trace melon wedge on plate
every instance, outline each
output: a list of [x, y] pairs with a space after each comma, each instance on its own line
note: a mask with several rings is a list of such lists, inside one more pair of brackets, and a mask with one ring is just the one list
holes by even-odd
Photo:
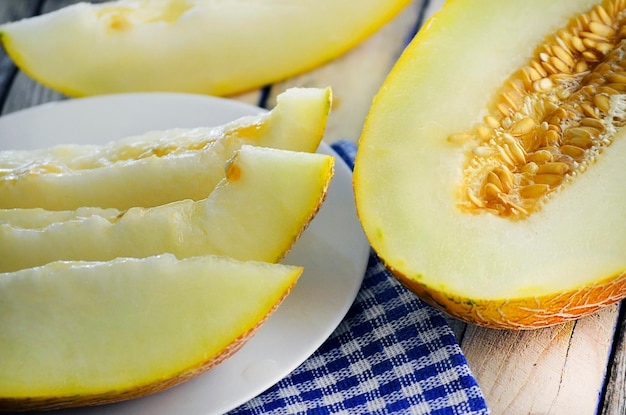
[[88, 145], [62, 145], [40, 150], [0, 151], [0, 208], [42, 208], [50, 210], [71, 210], [86, 206], [125, 209], [132, 207], [151, 207], [183, 199], [204, 199], [224, 176], [223, 164], [244, 144], [315, 153], [323, 137], [332, 99], [330, 88], [291, 88], [279, 95], [276, 107], [270, 112], [241, 118], [221, 126], [191, 129], [175, 129], [149, 132], [143, 135], [118, 140], [102, 146]]
[[0, 410], [56, 409], [64, 407], [101, 404], [139, 397], [170, 387], [202, 373], [232, 355], [249, 339], [288, 294], [303, 270], [299, 267], [255, 262], [241, 262], [221, 257], [207, 256], [178, 260], [171, 254], [141, 259], [120, 258], [109, 262], [56, 262], [41, 267], [0, 274], [0, 353]]
[[7, 52], [22, 70], [47, 86], [73, 96], [145, 91], [168, 91], [226, 95], [259, 87], [313, 68], [340, 55], [370, 35], [395, 16], [410, 0], [301, 0], [296, 3], [273, 0], [140, 0], [120, 0], [101, 4], [79, 3], [51, 13], [0, 26], [0, 38]]
[[[118, 257], [144, 257], [171, 252], [180, 258], [209, 254], [225, 255], [236, 259], [276, 262], [283, 258], [317, 212], [324, 200], [334, 172], [334, 158], [328, 155], [267, 148], [244, 145], [226, 166], [226, 176], [207, 198], [199, 201], [183, 200], [151, 208], [133, 208], [123, 211], [97, 209], [95, 213], [85, 215], [86, 208], [59, 221], [59, 216], [67, 213], [34, 209], [21, 213], [20, 220], [25, 227], [14, 226], [8, 213], [0, 227], [0, 272], [13, 271], [45, 264], [57, 260], [108, 260]], [[30, 225], [27, 218], [31, 214]]]
[[357, 212], [373, 248], [400, 280], [427, 301], [466, 321], [491, 327], [529, 329], [561, 323], [587, 315], [626, 297], [626, 168], [626, 95], [624, 67], [624, 2], [583, 0], [457, 0], [447, 2], [411, 43], [391, 73], [374, 102], [361, 136], [354, 174]]

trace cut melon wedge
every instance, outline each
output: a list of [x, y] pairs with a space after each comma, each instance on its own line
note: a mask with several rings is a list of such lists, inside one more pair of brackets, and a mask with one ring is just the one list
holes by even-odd
[[398, 279], [424, 299], [463, 320], [491, 327], [529, 329], [561, 323], [584, 316], [626, 297], [626, 233], [620, 229], [626, 221], [625, 117], [626, 101], [624, 82], [623, 1], [559, 0], [474, 1], [458, 0], [447, 2], [407, 48], [376, 97], [360, 139], [354, 177], [357, 211], [371, 245]]
[[168, 91], [225, 95], [260, 87], [313, 68], [338, 56], [369, 36], [409, 4], [410, 0], [301, 0], [296, 3], [272, 0], [225, 1], [207, 0], [119, 0], [102, 4], [79, 3], [51, 13], [0, 26], [0, 38], [7, 52], [22, 70], [45, 85], [72, 96], [141, 91]]
[[49, 210], [72, 210], [85, 206], [124, 209], [132, 207], [152, 207], [183, 199], [203, 200], [224, 176], [223, 164], [244, 144], [277, 148], [296, 151], [315, 152], [323, 138], [332, 100], [330, 88], [292, 88], [279, 95], [276, 107], [270, 112], [242, 118], [218, 127], [157, 131], [112, 142], [104, 146], [66, 145], [31, 151], [0, 151], [0, 208], [43, 208]]
[[[17, 210], [9, 212], [0, 225], [0, 272], [13, 271], [45, 264], [57, 260], [108, 260], [118, 257], [144, 257], [165, 253], [174, 253], [179, 258], [210, 254], [222, 255], [241, 260], [276, 262], [282, 259], [317, 212], [324, 200], [334, 171], [334, 157], [322, 154], [298, 152], [244, 145], [227, 165], [225, 178], [206, 199], [200, 201], [184, 200], [151, 208], [133, 208], [123, 211], [84, 208], [75, 212], [53, 212], [40, 209]], [[11, 224], [11, 212], [17, 212], [20, 223]]]
[[241, 262], [221, 257], [207, 256], [178, 260], [170, 254], [140, 259], [121, 258], [108, 262], [58, 262], [35, 268], [0, 275], [0, 356], [0, 411], [55, 409], [74, 406], [103, 404], [142, 396], [176, 385], [208, 370], [233, 354], [249, 339], [289, 293], [302, 272], [300, 267], [254, 262]]

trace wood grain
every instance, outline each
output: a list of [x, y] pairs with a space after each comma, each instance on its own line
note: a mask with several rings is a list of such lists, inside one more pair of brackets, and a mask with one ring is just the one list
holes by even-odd
[[[6, 96], [3, 103], [2, 114], [6, 114], [46, 102], [62, 100], [67, 97], [46, 87], [29, 77], [19, 70], [15, 76]], [[41, 3], [40, 12], [45, 13], [49, 12], [76, 2], [73, 0], [47, 0], [42, 2], [33, 2], [36, 3]], [[28, 15], [25, 9], [20, 17], [27, 17], [32, 16], [39, 7], [30, 7]], [[18, 20], [17, 16], [13, 15], [6, 21], [13, 21]], [[22, 2], [10, 2], [13, 4]]]
[[[4, 2], [0, 8], [0, 23], [2, 23], [19, 20], [23, 18], [29, 17], [36, 13], [39, 5], [39, 0], [22, 0], [16, 1]], [[0, 48], [0, 114], [4, 112], [2, 110], [14, 78], [17, 73], [17, 69], [11, 60], [5, 52], [3, 48]]]
[[626, 414], [626, 306], [622, 302], [620, 313], [620, 321], [618, 331], [615, 337], [612, 359], [609, 363], [611, 365], [609, 373], [607, 377], [607, 381], [602, 409], [602, 414], [607, 415], [621, 415]]
[[339, 58], [306, 73], [272, 85], [268, 107], [275, 106], [275, 97], [287, 88], [295, 86], [320, 87], [333, 87], [334, 99], [333, 108], [328, 124], [325, 141], [331, 143], [341, 139], [358, 142], [371, 103], [395, 63], [419, 27], [441, 7], [445, 0], [415, 0], [392, 21], [355, 48]]
[[593, 415], [597, 413], [598, 399], [603, 388], [614, 333], [618, 316], [618, 305], [613, 305], [595, 314], [577, 321], [543, 329], [528, 331], [504, 331], [468, 326], [462, 340], [462, 348], [473, 372], [484, 393], [493, 415], [562, 414]]
[[391, 69], [406, 46], [416, 28], [421, 22], [425, 0], [416, 0], [393, 20], [358, 46], [339, 58], [316, 69], [273, 85], [268, 105], [273, 106], [276, 96], [287, 88], [294, 86], [325, 87], [332, 86], [334, 97], [333, 108], [328, 123], [325, 140], [330, 143], [342, 139], [357, 142], [373, 99], [383, 83]]

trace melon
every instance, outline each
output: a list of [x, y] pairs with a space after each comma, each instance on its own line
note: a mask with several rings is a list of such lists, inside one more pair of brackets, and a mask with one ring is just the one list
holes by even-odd
[[305, 152], [315, 152], [323, 138], [331, 106], [332, 94], [330, 88], [291, 88], [278, 95], [276, 105], [271, 111], [240, 118], [220, 126], [185, 129], [178, 128], [161, 131], [151, 131], [141, 135], [115, 140], [103, 145], [84, 145], [66, 144], [35, 150], [6, 150], [0, 152], [0, 208], [42, 208], [48, 210], [73, 210], [86, 206], [126, 210], [132, 207], [152, 207], [183, 199], [200, 200], [206, 198], [224, 175], [224, 164], [243, 144]]
[[108, 261], [119, 257], [146, 257], [170, 252], [180, 258], [212, 254], [225, 256], [244, 261], [278, 262], [282, 259], [318, 212], [327, 194], [334, 172], [334, 157], [325, 154], [300, 152], [244, 145], [226, 165], [225, 177], [207, 198], [197, 201], [186, 199], [150, 208], [136, 207], [125, 210], [94, 208], [82, 208], [75, 211], [49, 211], [41, 208], [25, 209], [10, 209], [0, 215], [0, 273], [43, 265], [60, 260]]
[[411, 0], [300, 0], [296, 3], [278, 0], [118, 0], [100, 4], [78, 3], [47, 14], [0, 25], [0, 38], [5, 49], [19, 68], [46, 86], [72, 96], [144, 91], [164, 91], [227, 95], [261, 87], [314, 68], [339, 56], [372, 34], [400, 12]]
[[110, 403], [151, 394], [193, 378], [225, 360], [245, 344], [287, 296], [303, 270], [299, 267], [248, 261], [242, 262], [222, 257], [204, 256], [180, 260], [169, 254], [140, 259], [120, 258], [105, 262], [54, 262], [41, 267], [0, 274], [0, 353], [3, 357], [0, 366], [0, 411], [40, 410]]
[[399, 280], [426, 301], [467, 322], [490, 327], [513, 329], [539, 328], [579, 318], [626, 297], [626, 233], [619, 228], [626, 222], [626, 169], [622, 168], [626, 160], [626, 76], [624, 16], [625, 1], [559, 0], [482, 1], [451, 0], [423, 27], [402, 55], [373, 102], [360, 139], [354, 175], [357, 213], [372, 247]]

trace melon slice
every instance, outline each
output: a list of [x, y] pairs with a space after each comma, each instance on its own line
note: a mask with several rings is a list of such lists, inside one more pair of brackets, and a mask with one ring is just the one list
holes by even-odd
[[170, 91], [225, 95], [260, 87], [313, 68], [338, 56], [357, 44], [394, 17], [411, 0], [301, 0], [296, 3], [272, 0], [222, 1], [206, 0], [119, 0], [102, 4], [79, 3], [51, 13], [0, 26], [0, 38], [7, 52], [22, 70], [49, 87], [73, 96], [140, 91]]
[[49, 210], [73, 210], [83, 206], [125, 209], [132, 207], [151, 207], [183, 199], [203, 200], [224, 176], [223, 164], [244, 144], [278, 148], [296, 151], [315, 152], [323, 137], [331, 104], [331, 89], [292, 88], [279, 95], [276, 107], [270, 112], [242, 118], [218, 127], [156, 131], [112, 142], [103, 146], [67, 145], [32, 151], [0, 151], [0, 208], [43, 208]]
[[199, 201], [183, 200], [151, 208], [132, 208], [124, 211], [83, 208], [74, 213], [47, 211], [40, 209], [16, 211], [24, 228], [11, 223], [11, 211], [0, 226], [0, 273], [42, 265], [57, 260], [110, 260], [117, 257], [144, 257], [165, 253], [174, 253], [179, 258], [211, 254], [222, 255], [241, 260], [276, 262], [282, 259], [317, 212], [324, 200], [334, 171], [334, 158], [328, 155], [267, 148], [244, 145], [226, 166], [226, 177], [207, 198]]
[[241, 262], [221, 257], [207, 256], [178, 260], [171, 254], [141, 259], [120, 258], [109, 262], [58, 262], [39, 267], [0, 275], [0, 356], [0, 411], [55, 409], [74, 406], [103, 404], [147, 395], [185, 381], [204, 372], [235, 353], [255, 332], [288, 294], [302, 272], [300, 267], [253, 262]]
[[361, 137], [354, 176], [357, 212], [372, 246], [399, 280], [427, 301], [466, 321], [491, 327], [528, 329], [556, 324], [588, 314], [626, 297], [626, 233], [619, 229], [626, 220], [626, 170], [623, 166], [626, 153], [626, 80], [624, 56], [624, 3], [620, 1], [563, 0], [473, 1], [459, 0], [447, 3], [412, 41], [376, 97]]

